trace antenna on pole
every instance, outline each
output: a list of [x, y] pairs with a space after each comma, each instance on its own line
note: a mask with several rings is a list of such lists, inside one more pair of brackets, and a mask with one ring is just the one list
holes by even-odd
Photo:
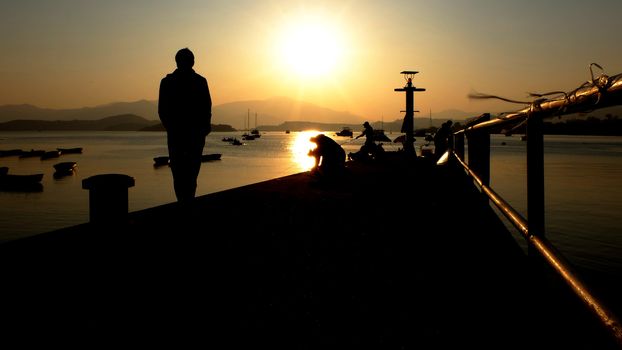
[[406, 111], [401, 131], [405, 133], [404, 150], [407, 154], [416, 155], [414, 147], [414, 92], [425, 91], [425, 88], [418, 88], [412, 85], [412, 80], [419, 71], [402, 71], [401, 73], [406, 81], [406, 87], [393, 89], [396, 91], [402, 91], [406, 92]]

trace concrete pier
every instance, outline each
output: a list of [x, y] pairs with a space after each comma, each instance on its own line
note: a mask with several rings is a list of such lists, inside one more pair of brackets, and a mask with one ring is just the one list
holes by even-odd
[[3, 329], [9, 334], [27, 334], [26, 341], [38, 339], [67, 345], [174, 344], [178, 349], [188, 346], [224, 349], [276, 348], [297, 349], [512, 349], [517, 348], [612, 349], [617, 347], [577, 300], [545, 273], [536, 273], [518, 244], [469, 181], [453, 165], [437, 166], [423, 158], [405, 159], [398, 153], [388, 153], [385, 159], [371, 162], [349, 162], [343, 176], [327, 179], [306, 172], [200, 197], [193, 205], [182, 207], [174, 203], [128, 214], [128, 221], [112, 228], [89, 223], [0, 245], [4, 284], [2, 296], [9, 306], [1, 315]]

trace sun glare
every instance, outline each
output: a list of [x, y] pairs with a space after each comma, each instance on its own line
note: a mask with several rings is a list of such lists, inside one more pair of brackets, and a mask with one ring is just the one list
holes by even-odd
[[336, 67], [342, 57], [342, 47], [340, 30], [328, 22], [317, 19], [307, 19], [302, 21], [292, 22], [282, 29], [279, 51], [279, 56], [281, 63], [287, 67], [290, 71], [302, 77], [321, 77], [330, 74]]
[[319, 134], [319, 131], [303, 131], [298, 133], [297, 133], [290, 147], [292, 153], [293, 161], [304, 171], [309, 170], [313, 167], [314, 163], [314, 158], [308, 155], [309, 150], [316, 148], [316, 144], [310, 141], [310, 138]]

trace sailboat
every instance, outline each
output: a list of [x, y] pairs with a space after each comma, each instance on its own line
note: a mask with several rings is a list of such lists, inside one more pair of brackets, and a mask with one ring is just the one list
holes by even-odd
[[255, 111], [255, 128], [251, 130], [251, 134], [254, 135], [255, 138], [259, 138], [262, 136], [257, 128], [257, 114]]
[[386, 142], [391, 142], [391, 140], [385, 135], [383, 126], [384, 128], [383, 115], [382, 117], [381, 128], [379, 129], [374, 129], [374, 139], [375, 141]]
[[242, 139], [245, 140], [253, 140], [257, 137], [251, 132], [250, 134], [248, 131], [250, 127], [250, 108], [247, 113], [247, 121], [245, 126], [245, 130], [248, 130], [242, 135]]

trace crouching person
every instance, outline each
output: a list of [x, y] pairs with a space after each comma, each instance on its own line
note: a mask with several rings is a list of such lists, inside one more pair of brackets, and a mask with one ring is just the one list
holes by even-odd
[[310, 138], [310, 141], [316, 144], [316, 148], [310, 150], [308, 154], [316, 159], [312, 172], [328, 176], [336, 175], [342, 173], [345, 168], [346, 154], [344, 149], [339, 144], [329, 137], [328, 137], [323, 134], [318, 134], [318, 135]]

